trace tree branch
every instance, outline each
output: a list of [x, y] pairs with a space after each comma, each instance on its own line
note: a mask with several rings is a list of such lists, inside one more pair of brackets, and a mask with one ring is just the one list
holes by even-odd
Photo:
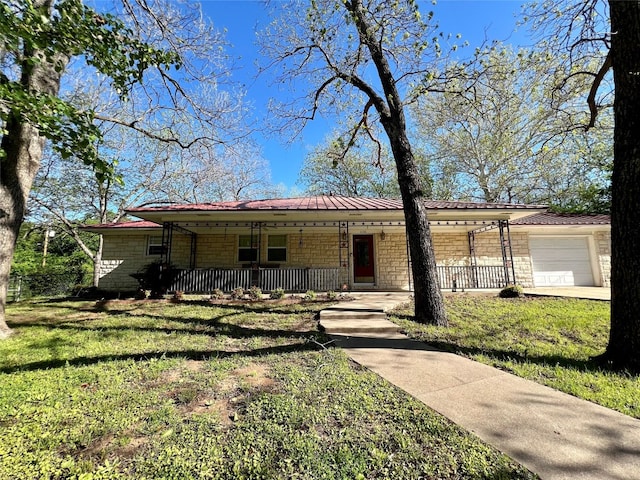
[[116, 124], [130, 128], [142, 134], [151, 139], [167, 143], [171, 143], [177, 145], [183, 149], [188, 149], [197, 143], [204, 140], [210, 140], [217, 144], [223, 144], [224, 142], [214, 138], [206, 136], [197, 137], [188, 142], [182, 142], [179, 138], [174, 136], [168, 137], [156, 134], [137, 125], [137, 120], [131, 121], [127, 121], [113, 117], [109, 117], [98, 114], [94, 114], [94, 119]]
[[595, 98], [599, 87], [606, 74], [612, 65], [611, 56], [609, 52], [597, 74], [596, 74], [587, 99], [590, 112], [590, 121], [585, 130], [586, 131], [595, 126], [596, 117], [598, 113], [598, 109]]

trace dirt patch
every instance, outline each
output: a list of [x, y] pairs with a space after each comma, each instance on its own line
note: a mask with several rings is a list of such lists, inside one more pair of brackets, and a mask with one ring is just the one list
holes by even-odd
[[229, 427], [246, 411], [246, 407], [251, 397], [263, 392], [269, 392], [275, 390], [277, 383], [270, 375], [270, 370], [268, 366], [260, 363], [253, 363], [233, 371], [216, 386], [216, 390], [214, 396], [203, 396], [202, 394], [187, 404], [181, 406], [181, 411], [186, 415], [216, 413], [223, 427]]
[[236, 369], [233, 373], [246, 382], [249, 386], [263, 390], [270, 389], [275, 385], [275, 381], [270, 376], [269, 367], [263, 364], [252, 364], [240, 369]]

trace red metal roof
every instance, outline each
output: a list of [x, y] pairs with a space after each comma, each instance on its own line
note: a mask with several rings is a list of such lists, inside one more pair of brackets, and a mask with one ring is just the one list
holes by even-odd
[[[175, 204], [133, 207], [126, 210], [131, 213], [158, 212], [197, 211], [288, 211], [292, 210], [303, 211], [358, 210], [402, 210], [402, 200], [394, 199], [330, 196], [321, 196], [294, 198], [204, 203], [196, 204]], [[425, 201], [425, 206], [429, 209], [536, 209], [547, 208], [542, 205], [531, 205], [500, 203], [488, 203], [445, 201]]]
[[158, 224], [150, 221], [142, 220], [138, 220], [136, 221], [128, 221], [115, 223], [111, 223], [92, 225], [86, 225], [83, 227], [85, 230], [98, 229], [110, 229], [133, 228], [163, 228]]
[[610, 216], [602, 214], [566, 214], [547, 212], [543, 212], [518, 219], [511, 222], [512, 225], [539, 225], [558, 226], [581, 225], [611, 225]]

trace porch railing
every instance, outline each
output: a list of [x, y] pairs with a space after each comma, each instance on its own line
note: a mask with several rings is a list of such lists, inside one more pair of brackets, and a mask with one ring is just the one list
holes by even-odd
[[440, 288], [445, 289], [489, 289], [502, 288], [506, 286], [507, 282], [505, 275], [505, 270], [503, 266], [437, 266], [437, 270]]
[[212, 269], [182, 269], [174, 270], [172, 283], [169, 289], [171, 291], [182, 291], [188, 293], [208, 293], [215, 289], [227, 292], [239, 287], [247, 289], [254, 285], [265, 291], [271, 291], [281, 287], [286, 291], [306, 291], [310, 290], [319, 291], [337, 290], [339, 286], [339, 268], [261, 268], [256, 270], [248, 269], [226, 269], [214, 268]]

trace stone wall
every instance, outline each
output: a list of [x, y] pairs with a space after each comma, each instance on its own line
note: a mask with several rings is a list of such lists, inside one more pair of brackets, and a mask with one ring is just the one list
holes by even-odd
[[384, 240], [382, 240], [380, 234], [375, 235], [376, 264], [377, 288], [392, 290], [405, 290], [409, 288], [409, 269], [407, 255], [407, 247], [404, 233], [385, 234]]
[[[137, 288], [137, 281], [130, 276], [148, 264], [159, 259], [158, 255], [152, 256], [146, 255], [148, 234], [128, 234], [121, 235], [105, 235], [103, 259], [100, 269], [100, 287], [113, 290], [125, 290]], [[278, 262], [281, 268], [338, 268], [340, 259], [338, 232], [312, 231], [302, 234], [287, 233], [287, 262]], [[385, 233], [384, 241], [379, 233], [374, 234], [376, 289], [408, 289], [410, 282], [407, 258], [407, 249], [404, 233]], [[238, 261], [238, 234], [197, 235], [196, 266], [200, 268], [242, 268], [243, 264]], [[438, 265], [470, 265], [470, 256], [467, 232], [433, 232], [434, 248]], [[511, 230], [511, 239], [516, 281], [526, 287], [534, 285], [527, 232]], [[477, 234], [475, 238], [477, 265], [502, 265], [499, 231], [497, 229]], [[611, 255], [610, 236], [608, 230], [594, 233], [594, 243], [603, 286], [610, 286]], [[188, 268], [191, 248], [190, 236], [174, 233], [171, 263], [179, 268]], [[341, 269], [341, 283], [351, 283], [347, 273], [352, 272], [352, 259], [345, 249], [344, 256], [350, 267]], [[263, 264], [267, 264], [267, 234], [263, 234], [260, 259]]]
[[138, 286], [138, 281], [129, 275], [138, 271], [147, 264], [157, 259], [159, 256], [147, 256], [146, 254], [148, 235], [105, 235], [102, 261], [100, 267], [100, 276], [99, 287], [106, 290], [135, 290]]

